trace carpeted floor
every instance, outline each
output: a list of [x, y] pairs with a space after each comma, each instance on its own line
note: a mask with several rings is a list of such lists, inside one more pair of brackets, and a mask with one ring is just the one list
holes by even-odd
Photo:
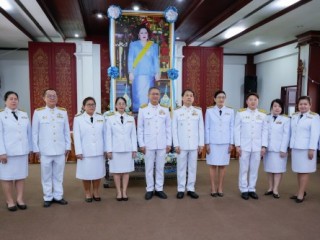
[[238, 170], [238, 161], [233, 159], [228, 167], [223, 198], [212, 198], [209, 194], [209, 179], [207, 166], [203, 160], [198, 165], [197, 191], [200, 195], [198, 201], [187, 197], [181, 200], [176, 199], [176, 179], [167, 179], [165, 183], [165, 190], [169, 197], [166, 201], [155, 197], [149, 201], [144, 200], [145, 186], [144, 180], [131, 179], [128, 194], [130, 198], [128, 202], [116, 202], [115, 197], [115, 188], [101, 189], [102, 202], [85, 203], [83, 194], [81, 181], [75, 179], [75, 164], [68, 164], [66, 168], [64, 185], [65, 193], [65, 199], [69, 201], [69, 205], [63, 206], [55, 204], [48, 209], [42, 208], [42, 193], [40, 181], [40, 165], [30, 165], [29, 175], [26, 186], [26, 201], [29, 209], [25, 211], [10, 212], [6, 210], [3, 192], [0, 193], [0, 240], [18, 240], [23, 239], [38, 240], [68, 240], [81, 240], [126, 239], [131, 240], [140, 239], [165, 240], [195, 239], [199, 240], [212, 239], [262, 240], [266, 239], [315, 240], [320, 238], [320, 228], [317, 226], [320, 222], [320, 174], [316, 173], [311, 175], [307, 199], [301, 204], [297, 204], [288, 198], [296, 191], [296, 175], [291, 172], [290, 166], [288, 166], [288, 172], [284, 177], [280, 190], [281, 198], [277, 200], [272, 197], [262, 196], [267, 187], [266, 177], [261, 166], [257, 189], [260, 199], [256, 200], [251, 199], [247, 201], [241, 199], [237, 188]]

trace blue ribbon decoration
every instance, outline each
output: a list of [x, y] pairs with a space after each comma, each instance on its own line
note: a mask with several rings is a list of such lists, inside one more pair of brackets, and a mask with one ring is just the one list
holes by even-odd
[[108, 76], [114, 79], [118, 78], [119, 76], [119, 71], [118, 67], [114, 66], [112, 66], [108, 68]]

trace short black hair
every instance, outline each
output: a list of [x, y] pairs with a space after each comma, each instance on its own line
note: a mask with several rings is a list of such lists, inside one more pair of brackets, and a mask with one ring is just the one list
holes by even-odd
[[127, 102], [125, 98], [123, 97], [117, 97], [115, 101], [115, 106], [117, 104], [119, 100], [123, 100], [125, 103], [126, 105], [127, 103]]
[[278, 103], [280, 105], [281, 109], [281, 114], [285, 113], [284, 112], [284, 105], [281, 99], [275, 99], [271, 102], [270, 109], [271, 110], [274, 104], [274, 103]]
[[215, 98], [220, 94], [222, 93], [223, 94], [226, 96], [226, 93], [222, 90], [217, 90], [214, 95], [214, 99]]
[[182, 98], [186, 92], [190, 92], [194, 95], [192, 96], [195, 96], [195, 94], [193, 90], [189, 89], [185, 89], [182, 93]]
[[151, 32], [149, 28], [144, 24], [140, 24], [142, 25], [138, 25], [136, 29], [136, 33], [138, 36], [141, 29], [146, 29], [148, 33], [148, 37], [150, 38]]
[[56, 93], [58, 92], [54, 89], [52, 88], [48, 88], [44, 90], [43, 93], [43, 97], [45, 97], [48, 90], [49, 91], [55, 91]]
[[308, 96], [303, 96], [299, 97], [298, 101], [298, 105], [300, 101], [303, 100], [307, 100], [311, 106], [311, 98]]
[[159, 91], [160, 93], [160, 89], [157, 87], [150, 87], [148, 91], [148, 94], [150, 94], [150, 92], [154, 89]]
[[19, 97], [17, 93], [13, 91], [7, 91], [4, 96], [4, 101], [8, 101], [7, 100], [9, 96], [9, 95], [14, 94], [19, 100]]
[[92, 97], [86, 97], [83, 101], [83, 106], [85, 106], [88, 101], [91, 100], [95, 103], [93, 104], [96, 104], [96, 102], [94, 98]]
[[247, 101], [250, 96], [254, 96], [258, 98], [259, 100], [259, 95], [258, 94], [254, 92], [251, 92], [247, 94], [246, 97], [246, 99]]

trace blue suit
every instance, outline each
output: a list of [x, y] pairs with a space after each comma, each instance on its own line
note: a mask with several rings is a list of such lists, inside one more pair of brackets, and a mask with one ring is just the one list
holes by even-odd
[[145, 54], [138, 63], [134, 69], [133, 65], [134, 61], [140, 52], [144, 48], [140, 40], [130, 43], [129, 49], [128, 60], [128, 72], [134, 74], [134, 79], [132, 85], [132, 92], [133, 112], [138, 112], [140, 105], [148, 102], [148, 88], [155, 86], [155, 74], [160, 73], [159, 64], [159, 49], [158, 44], [154, 43], [151, 46]]

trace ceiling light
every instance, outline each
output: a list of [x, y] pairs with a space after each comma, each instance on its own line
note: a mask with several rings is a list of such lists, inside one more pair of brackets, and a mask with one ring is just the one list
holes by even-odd
[[78, 35], [77, 33], [73, 35], [77, 38], [79, 37], [79, 34]]
[[96, 16], [97, 18], [102, 19], [103, 18], [103, 14], [101, 13], [97, 13]]
[[260, 41], [255, 41], [253, 44], [256, 46], [259, 46], [265, 43], [262, 42]]
[[0, 7], [7, 11], [12, 9], [12, 7], [10, 3], [6, 0], [0, 0]]
[[141, 8], [139, 6], [135, 5], [134, 4], [133, 9], [135, 11], [137, 11]]
[[243, 27], [232, 27], [225, 31], [224, 37], [227, 39], [232, 37], [236, 35], [245, 30], [245, 28]]
[[300, 1], [301, 0], [279, 0], [275, 1], [276, 6], [281, 7], [287, 7], [292, 5]]

